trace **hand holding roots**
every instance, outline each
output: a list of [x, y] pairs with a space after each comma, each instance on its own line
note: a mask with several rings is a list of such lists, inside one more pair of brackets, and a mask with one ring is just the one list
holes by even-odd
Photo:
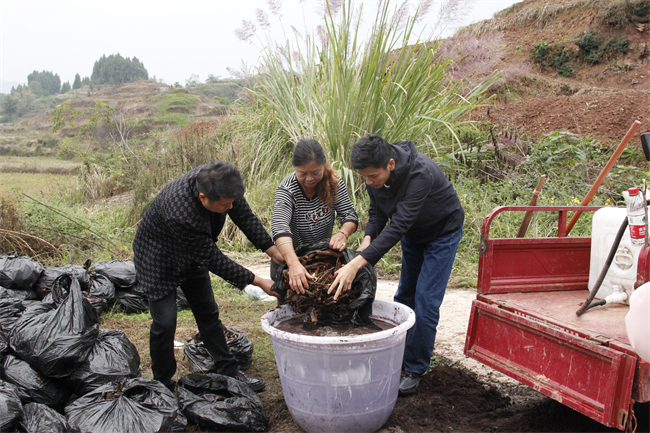
[[288, 270], [283, 270], [283, 286], [286, 292], [285, 301], [299, 314], [305, 313], [305, 322], [315, 324], [320, 320], [341, 320], [348, 316], [349, 312], [347, 306], [361, 294], [361, 284], [353, 284], [350, 290], [340, 295], [338, 301], [334, 301], [334, 293], [328, 294], [328, 290], [335, 278], [335, 272], [344, 265], [342, 252], [326, 249], [328, 250], [320, 251], [298, 258], [306, 270], [314, 276], [314, 280], [309, 280], [309, 286], [303, 295], [290, 290]]

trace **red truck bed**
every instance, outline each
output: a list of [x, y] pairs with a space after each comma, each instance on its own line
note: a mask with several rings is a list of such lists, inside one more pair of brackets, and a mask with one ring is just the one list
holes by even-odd
[[[565, 231], [567, 211], [595, 211], [598, 207], [502, 207], [496, 209], [484, 219], [479, 265], [478, 296], [473, 303], [465, 346], [465, 354], [530, 386], [548, 396], [610, 427], [626, 428], [634, 401], [650, 401], [650, 365], [639, 358], [632, 349], [627, 338], [624, 319], [629, 309], [626, 305], [611, 305], [595, 308], [579, 317], [574, 313], [587, 297], [591, 237], [568, 238]], [[558, 211], [558, 238], [489, 238], [490, 223], [498, 214], [507, 211]], [[640, 275], [647, 265], [640, 262], [638, 266]]]

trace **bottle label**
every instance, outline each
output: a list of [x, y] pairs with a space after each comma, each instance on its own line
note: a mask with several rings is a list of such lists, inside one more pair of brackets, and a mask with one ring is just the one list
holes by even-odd
[[645, 237], [645, 224], [641, 224], [643, 225], [629, 225], [630, 235], [632, 239], [644, 239]]

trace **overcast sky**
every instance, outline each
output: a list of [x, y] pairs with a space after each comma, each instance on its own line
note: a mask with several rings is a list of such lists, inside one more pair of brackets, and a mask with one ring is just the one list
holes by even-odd
[[[261, 43], [251, 44], [239, 40], [234, 31], [242, 26], [242, 20], [255, 20], [257, 8], [269, 13], [275, 40], [284, 40], [278, 19], [269, 12], [269, 3], [265, 0], [110, 0], [59, 1], [55, 0], [0, 0], [0, 80], [26, 83], [28, 74], [35, 70], [44, 70], [59, 74], [62, 81], [73, 82], [76, 72], [83, 77], [91, 75], [94, 62], [102, 56], [119, 53], [124, 57], [136, 57], [144, 64], [150, 75], [169, 84], [177, 82], [183, 84], [195, 73], [203, 82], [210, 74], [224, 78], [232, 75], [226, 68], [239, 69], [243, 61], [251, 66], [258, 63]], [[281, 5], [282, 22], [286, 31], [292, 25], [303, 31], [320, 23], [317, 11], [323, 0], [282, 0]], [[494, 13], [522, 0], [475, 0], [462, 23], [466, 24], [490, 18]], [[426, 15], [421, 31], [430, 33], [441, 1], [434, 1], [432, 12]], [[364, 5], [368, 19], [373, 16], [377, 0], [365, 0]], [[442, 36], [448, 36], [453, 29], [449, 28]]]

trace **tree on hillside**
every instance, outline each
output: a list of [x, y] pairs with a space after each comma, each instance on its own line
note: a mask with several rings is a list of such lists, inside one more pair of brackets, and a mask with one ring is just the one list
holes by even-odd
[[16, 99], [13, 95], [8, 95], [6, 98], [5, 96], [2, 106], [4, 114], [8, 117], [10, 117], [14, 115], [17, 111], [18, 105], [18, 103]]
[[80, 75], [77, 73], [75, 76], [72, 86], [73, 89], [78, 89], [80, 88], [82, 84]]
[[91, 82], [90, 78], [88, 77], [84, 77], [81, 82], [81, 85], [84, 86], [90, 86]]
[[148, 79], [148, 72], [142, 63], [135, 57], [132, 59], [123, 57], [119, 54], [109, 56], [103, 55], [100, 59], [95, 62], [92, 74], [90, 78], [93, 84], [113, 84], [134, 82], [140, 80], [144, 80]]
[[62, 94], [67, 92], [71, 90], [71, 86], [68, 80], [62, 85], [60, 93]]
[[58, 74], [54, 74], [50, 71], [45, 71], [39, 72], [35, 70], [30, 74], [28, 76], [28, 86], [36, 96], [45, 96], [57, 94], [61, 91], [61, 81]]

